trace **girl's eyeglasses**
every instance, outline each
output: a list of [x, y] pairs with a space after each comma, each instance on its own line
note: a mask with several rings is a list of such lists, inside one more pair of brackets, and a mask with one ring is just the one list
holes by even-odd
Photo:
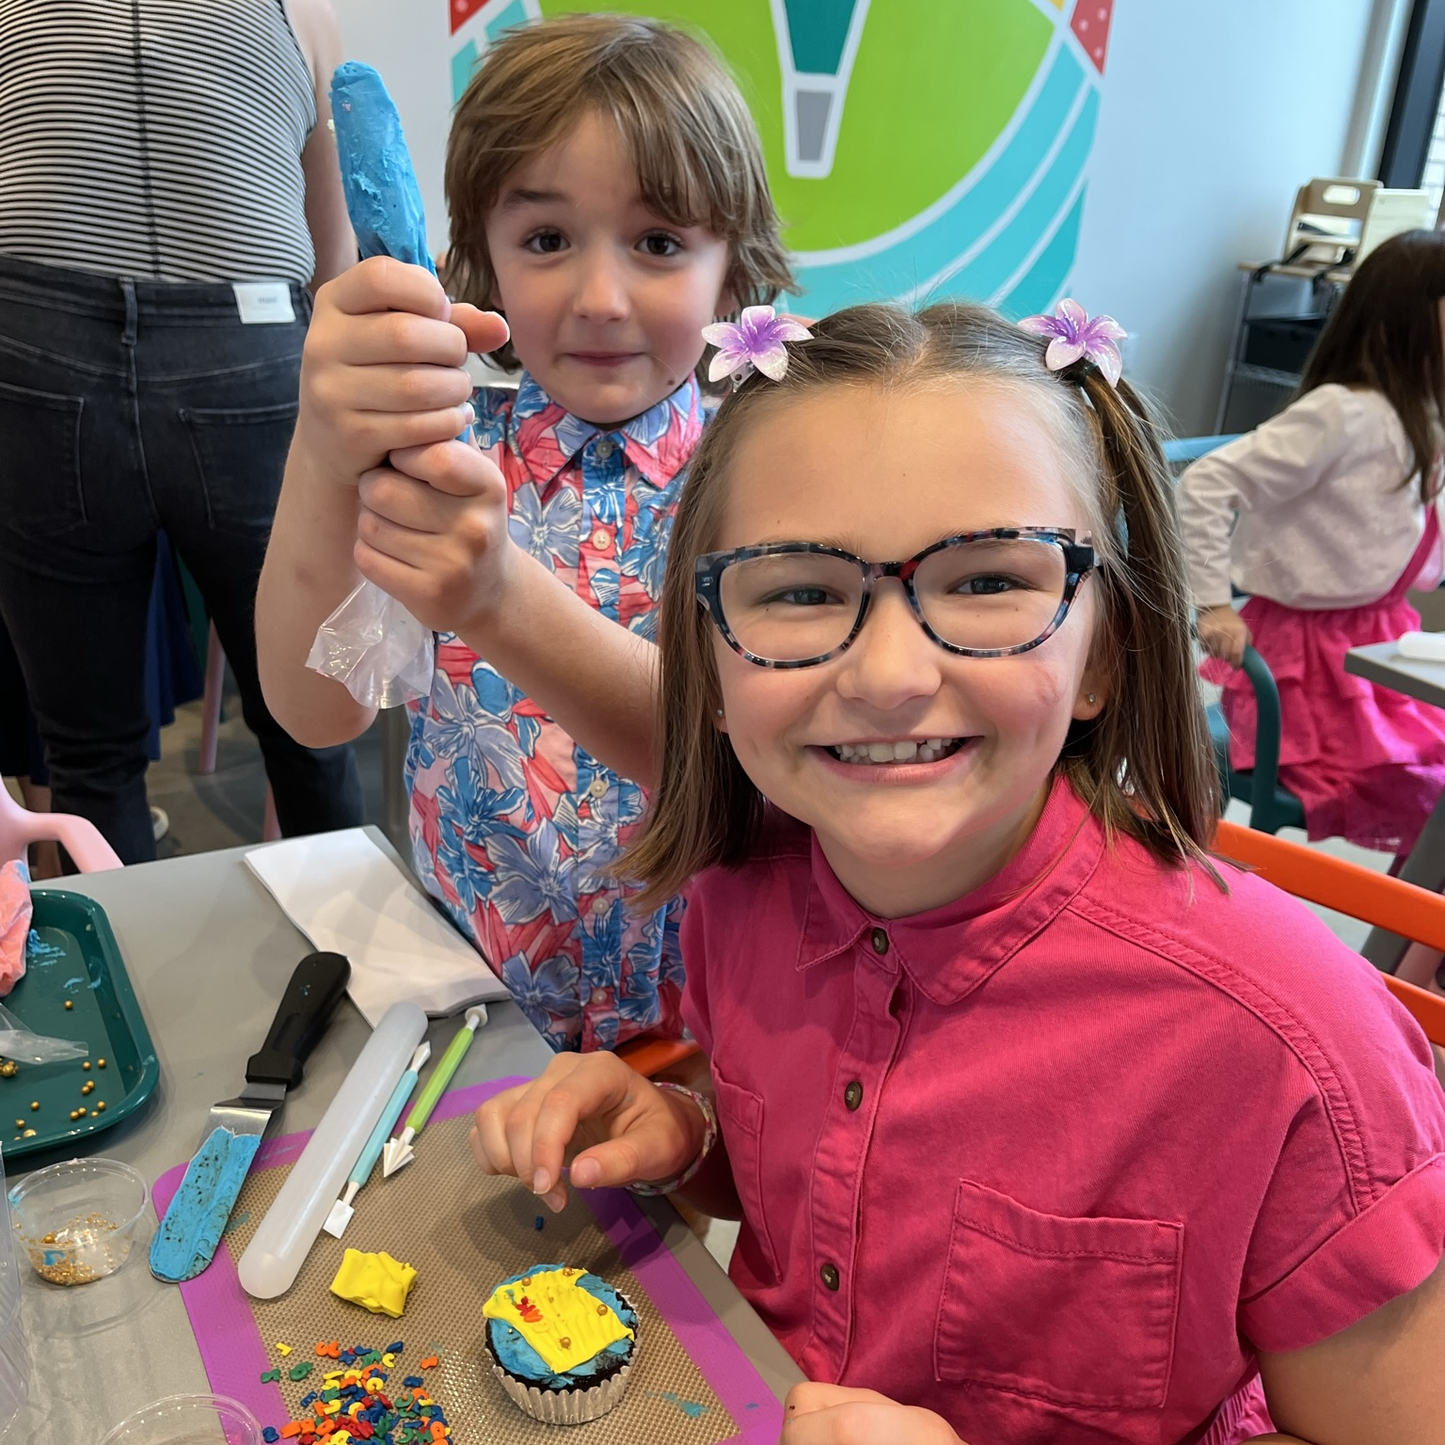
[[876, 581], [894, 576], [902, 583], [915, 616], [928, 636], [947, 651], [976, 658], [1019, 654], [1042, 644], [1063, 623], [1083, 578], [1099, 564], [1093, 546], [1076, 541], [1073, 530], [1025, 527], [992, 529], [950, 536], [902, 562], [869, 562], [843, 550], [808, 542], [782, 542], [702, 555], [695, 562], [695, 593], [730, 646], [749, 661], [770, 668], [799, 668], [822, 663], [846, 651], [862, 629]]

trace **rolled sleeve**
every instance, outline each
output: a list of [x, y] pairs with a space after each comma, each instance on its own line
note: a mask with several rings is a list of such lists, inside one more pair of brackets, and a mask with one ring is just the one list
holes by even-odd
[[1336, 1231], [1279, 1282], [1240, 1304], [1240, 1327], [1248, 1339], [1261, 1351], [1280, 1352], [1302, 1349], [1336, 1333], [1423, 1282], [1436, 1267], [1445, 1248], [1445, 1154], [1437, 1154], [1408, 1173], [1369, 1206]]

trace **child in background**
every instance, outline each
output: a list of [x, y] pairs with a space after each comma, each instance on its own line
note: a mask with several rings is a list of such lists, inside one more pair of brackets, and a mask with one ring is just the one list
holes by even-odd
[[721, 408], [694, 458], [674, 529], [661, 613], [662, 771], [644, 839], [627, 861], [660, 898], [697, 872], [683, 926], [686, 1022], [710, 1059], [712, 1096], [646, 1082], [614, 1056], [567, 1057], [479, 1110], [472, 1145], [484, 1170], [518, 1175], [557, 1209], [570, 1187], [639, 1186], [743, 1219], [731, 1276], [813, 1382], [791, 1392], [783, 1444], [1147, 1445], [1258, 1440], [1364, 1445], [1441, 1439], [1445, 1386], [1430, 1364], [1445, 1343], [1445, 1109], [1423, 1036], [1369, 967], [1292, 898], [1206, 854], [1218, 812], [1167, 473], [1153, 432], [1106, 344], [1074, 362], [980, 307], [939, 305], [914, 318], [886, 306], [855, 307], [818, 323], [777, 382], [754, 374]]
[[[1310, 839], [1340, 835], [1364, 847], [1409, 853], [1445, 784], [1445, 711], [1344, 672], [1344, 654], [1354, 646], [1395, 639], [1421, 623], [1405, 592], [1436, 587], [1442, 576], [1439, 512], [1445, 385], [1441, 314], [1445, 289], [1445, 234], [1420, 230], [1391, 238], [1364, 259], [1319, 338], [1296, 399], [1284, 412], [1188, 467], [1179, 484], [1179, 510], [1200, 643], [1210, 656], [1203, 675], [1223, 685], [1233, 767], [1249, 769], [1254, 763], [1255, 705], [1252, 687], [1238, 668], [1250, 642], [1269, 666], [1279, 687], [1282, 721], [1279, 781], [1302, 801]], [[1238, 613], [1230, 603], [1231, 582], [1251, 596]]]
[[[321, 294], [306, 351], [300, 418], [257, 607], [267, 697], [297, 736], [349, 738], [371, 721], [339, 685], [303, 669], [315, 628], [363, 573], [439, 631], [434, 686], [415, 712], [407, 764], [414, 863], [425, 885], [485, 955], [556, 1049], [610, 1048], [646, 1031], [678, 1035], [682, 974], [677, 945], [678, 900], [636, 914], [610, 870], [644, 809], [640, 786], [585, 751], [585, 711], [571, 730], [513, 686], [470, 643], [471, 596], [460, 610], [437, 593], [457, 514], [483, 494], [495, 542], [544, 598], [512, 618], [534, 644], [551, 636], [546, 604], [581, 609], [588, 623], [649, 633], [681, 476], [706, 420], [694, 372], [704, 351], [699, 328], [746, 305], [770, 300], [791, 281], [752, 120], [732, 80], [700, 41], [661, 24], [621, 17], [580, 15], [513, 31], [490, 51], [455, 112], [445, 177], [452, 225], [445, 278], [461, 302], [451, 306], [430, 274], [380, 259], [360, 266]], [[461, 365], [469, 348], [521, 372], [518, 388], [472, 390]], [[450, 439], [474, 419], [472, 435], [490, 464]], [[548, 660], [566, 671], [573, 663], [560, 640]], [[651, 696], [645, 670], [634, 681], [640, 698]], [[477, 306], [503, 313], [508, 333]]]

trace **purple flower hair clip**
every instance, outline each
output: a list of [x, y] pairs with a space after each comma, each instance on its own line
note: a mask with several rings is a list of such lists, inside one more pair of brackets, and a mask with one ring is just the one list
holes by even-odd
[[1018, 322], [1020, 328], [1031, 333], [1052, 338], [1045, 354], [1045, 365], [1052, 371], [1062, 371], [1084, 358], [1096, 365], [1111, 386], [1117, 386], [1122, 374], [1122, 356], [1116, 343], [1128, 335], [1111, 316], [1103, 315], [1090, 319], [1085, 309], [1070, 297], [1061, 301], [1054, 316], [1035, 315]]
[[745, 307], [737, 323], [727, 322], [715, 323], [702, 328], [702, 336], [707, 342], [719, 348], [709, 367], [709, 380], [716, 381], [731, 374], [736, 388], [755, 368], [774, 381], [782, 380], [787, 370], [788, 356], [784, 343], [810, 340], [813, 333], [797, 322], [778, 315], [771, 305]]

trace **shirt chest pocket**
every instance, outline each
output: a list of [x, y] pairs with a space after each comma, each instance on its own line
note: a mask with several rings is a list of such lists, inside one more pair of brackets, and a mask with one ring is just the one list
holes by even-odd
[[1138, 1219], [1060, 1217], [1037, 1212], [986, 1186], [962, 1180], [958, 1187], [933, 1353], [937, 1380], [1006, 1390], [1069, 1407], [1146, 1410], [1163, 1408], [1169, 1382], [1179, 1294], [1183, 1225]]
[[721, 1132], [727, 1148], [729, 1162], [747, 1226], [740, 1231], [737, 1247], [742, 1260], [754, 1278], [766, 1283], [777, 1283], [780, 1273], [764, 1207], [766, 1197], [762, 1180], [762, 1138], [764, 1101], [757, 1093], [725, 1080], [713, 1060], [713, 1077]]

